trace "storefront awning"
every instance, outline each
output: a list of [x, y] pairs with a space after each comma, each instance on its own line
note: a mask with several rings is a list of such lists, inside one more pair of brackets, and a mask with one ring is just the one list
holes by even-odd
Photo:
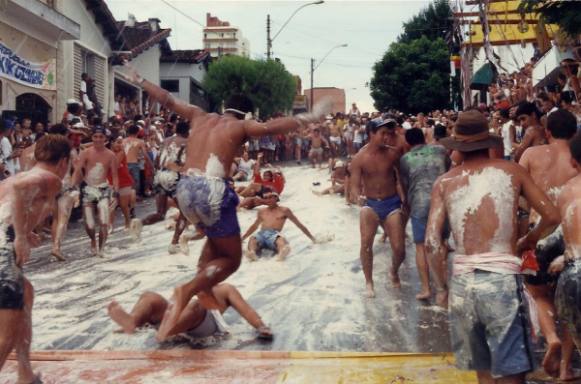
[[492, 64], [488, 62], [478, 69], [475, 73], [471, 80], [470, 89], [477, 90], [486, 90], [490, 84], [494, 81], [495, 75], [495, 69]]

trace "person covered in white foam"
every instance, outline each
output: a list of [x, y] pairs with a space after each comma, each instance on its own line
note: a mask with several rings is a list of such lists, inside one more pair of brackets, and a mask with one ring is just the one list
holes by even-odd
[[[181, 334], [194, 339], [209, 337], [218, 334], [227, 333], [227, 326], [222, 315], [230, 306], [243, 317], [257, 331], [259, 339], [272, 340], [274, 335], [271, 330], [262, 320], [258, 314], [244, 299], [238, 290], [230, 284], [222, 283], [212, 288], [214, 294], [219, 304], [218, 310], [208, 310], [203, 307], [198, 300], [193, 300], [187, 305], [174, 329], [166, 336], [170, 337]], [[143, 292], [129, 314], [114, 299], [108, 306], [108, 313], [112, 320], [119, 325], [124, 333], [131, 334], [138, 328], [149, 324], [157, 327], [166, 315], [170, 304], [165, 298], [155, 292]]]
[[[83, 178], [86, 184], [83, 190], [83, 211], [86, 231], [91, 241], [91, 253], [96, 256], [102, 256], [109, 230], [110, 220], [109, 221], [111, 199], [118, 196], [119, 192], [118, 163], [117, 158], [114, 152], [106, 148], [105, 144], [107, 139], [105, 128], [98, 126], [93, 129], [92, 140], [93, 145], [80, 153], [77, 166], [73, 178], [73, 186], [79, 186]], [[95, 233], [97, 224], [99, 228], [99, 239], [98, 246]], [[111, 189], [107, 176], [111, 172], [113, 184]]]

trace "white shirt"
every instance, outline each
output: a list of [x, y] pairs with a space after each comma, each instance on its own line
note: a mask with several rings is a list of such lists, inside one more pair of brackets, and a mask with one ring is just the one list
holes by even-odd
[[7, 159], [12, 153], [12, 146], [8, 138], [3, 136], [0, 142], [1, 157], [3, 161], [4, 161], [6, 170], [11, 174], [9, 175], [14, 175], [15, 173], [15, 164], [14, 159]]
[[512, 152], [512, 141], [510, 135], [510, 128], [513, 122], [509, 120], [509, 121], [503, 124], [502, 126], [501, 133], [503, 141], [504, 151], [504, 156], [510, 156]]
[[252, 174], [252, 170], [254, 166], [256, 160], [250, 159], [247, 161], [243, 160], [245, 159], [240, 159], [238, 167], [240, 171], [242, 171], [247, 174], [245, 175], [250, 175]]

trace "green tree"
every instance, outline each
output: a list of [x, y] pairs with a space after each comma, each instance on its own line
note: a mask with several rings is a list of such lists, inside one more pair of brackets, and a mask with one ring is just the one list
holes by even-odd
[[270, 117], [274, 112], [285, 111], [291, 108], [296, 88], [294, 78], [284, 67], [281, 63], [274, 61], [259, 61], [237, 56], [225, 56], [211, 64], [203, 84], [213, 102], [217, 105], [234, 94], [244, 94], [251, 98], [261, 117]]
[[381, 111], [390, 108], [395, 108], [402, 111], [414, 113], [449, 107], [449, 53], [447, 45], [441, 37], [433, 40], [425, 36], [406, 42], [393, 43], [380, 61], [375, 64], [373, 69], [374, 73], [370, 83], [371, 93], [376, 108]]
[[452, 11], [447, 0], [438, 0], [429, 4], [426, 8], [422, 9], [419, 13], [403, 24], [403, 28], [404, 32], [398, 37], [398, 42], [408, 43], [423, 36], [434, 40], [440, 37], [447, 41], [450, 39], [453, 28], [453, 24]]
[[545, 24], [555, 24], [559, 25], [560, 29], [571, 38], [576, 39], [581, 33], [581, 2], [577, 1], [565, 1], [543, 0], [521, 0], [519, 7], [520, 12], [525, 13], [538, 13]]

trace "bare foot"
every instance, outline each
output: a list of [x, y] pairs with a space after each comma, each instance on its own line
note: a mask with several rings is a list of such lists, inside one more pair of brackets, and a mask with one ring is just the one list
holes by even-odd
[[51, 252], [51, 256], [55, 257], [58, 261], [62, 261], [60, 262], [66, 261], [65, 257], [64, 257], [60, 251], [61, 250], [52, 250]]
[[436, 293], [435, 301], [437, 305], [443, 308], [447, 308], [448, 306], [448, 292], [447, 290], [443, 290], [441, 291]]
[[286, 245], [287, 246], [283, 246], [280, 251], [277, 255], [276, 260], [279, 261], [284, 261], [290, 252], [291, 249], [290, 246]]
[[257, 261], [258, 259], [258, 258], [255, 251], [249, 250], [246, 253], [246, 257], [247, 257], [249, 261]]
[[416, 299], [419, 300], [426, 300], [430, 299], [431, 295], [431, 291], [428, 289], [422, 289], [421, 292], [416, 295]]
[[170, 244], [168, 248], [169, 255], [170, 254], [176, 254], [180, 252], [180, 247], [176, 244]]
[[131, 220], [130, 225], [130, 233], [133, 239], [136, 241], [140, 240], [141, 236], [141, 232], [143, 228], [143, 224], [140, 219], [135, 218]]
[[43, 383], [40, 372], [35, 374], [31, 372], [31, 373], [25, 375], [19, 374], [18, 380], [15, 384], [43, 384]]
[[189, 301], [190, 297], [187, 297], [183, 286], [179, 286], [174, 289], [174, 293], [172, 298], [173, 302], [166, 311], [160, 324], [159, 329], [156, 335], [156, 339], [160, 342], [166, 340], [169, 336], [173, 335], [173, 330], [177, 323], [181, 314]]
[[98, 252], [97, 248], [96, 241], [91, 241], [91, 245], [90, 250], [92, 255], [94, 256], [98, 256]]
[[270, 341], [271, 340], [273, 340], [274, 336], [270, 328], [269, 327], [264, 325], [258, 328], [257, 327], [258, 335], [258, 339]]
[[186, 234], [182, 234], [179, 239], [179, 245], [181, 252], [185, 255], [189, 255], [189, 248], [188, 241], [189, 243], [189, 238]]
[[579, 379], [580, 377], [579, 375], [575, 375], [574, 371], [572, 370], [570, 365], [568, 364], [564, 364], [564, 362], [561, 362], [561, 364], [559, 378], [560, 381], [571, 381]]
[[318, 196], [322, 196], [322, 192], [313, 190], [312, 191], [313, 194]]
[[561, 341], [557, 341], [552, 343], [548, 344], [546, 353], [542, 362], [542, 365], [546, 373], [553, 377], [559, 377], [559, 372], [561, 356]]
[[367, 283], [366, 286], [366, 294], [367, 298], [375, 298], [376, 295], [374, 289], [373, 283]]
[[209, 310], [216, 309], [220, 310], [220, 305], [213, 293], [210, 291], [202, 291], [197, 294], [197, 297], [200, 304], [205, 308]]
[[116, 322], [122, 329], [124, 333], [130, 334], [134, 333], [136, 327], [133, 318], [126, 312], [123, 309], [114, 299], [108, 306], [108, 313], [112, 320]]
[[393, 268], [389, 273], [389, 277], [393, 287], [396, 288], [401, 288], [401, 284], [400, 279], [397, 273], [393, 271]]

